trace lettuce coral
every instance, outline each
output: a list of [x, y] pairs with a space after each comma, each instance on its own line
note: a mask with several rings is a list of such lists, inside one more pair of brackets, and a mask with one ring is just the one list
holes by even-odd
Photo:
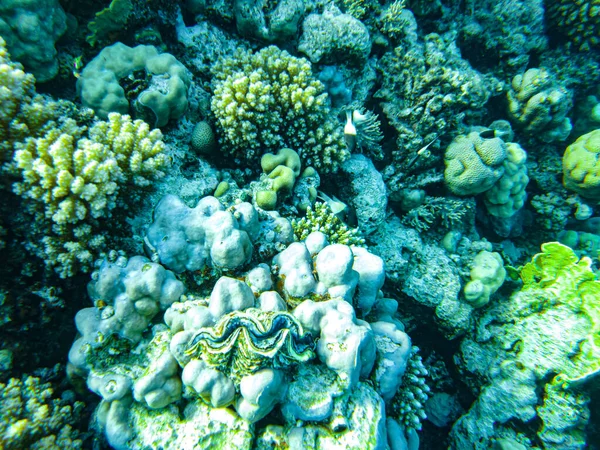
[[273, 152], [286, 147], [293, 149], [301, 156], [304, 164], [313, 166], [321, 171], [336, 171], [340, 165], [350, 155], [344, 143], [341, 127], [331, 115], [328, 98], [323, 84], [313, 77], [310, 63], [305, 58], [297, 58], [271, 45], [255, 53], [240, 50], [232, 57], [219, 60], [214, 69], [214, 95], [210, 106], [217, 120], [216, 126], [222, 150], [242, 160], [257, 160], [263, 152]]

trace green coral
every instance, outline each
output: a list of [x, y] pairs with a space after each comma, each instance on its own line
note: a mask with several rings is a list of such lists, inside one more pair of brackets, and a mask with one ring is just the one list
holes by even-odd
[[570, 133], [572, 128], [571, 122], [567, 115], [572, 105], [572, 93], [555, 81], [555, 77], [545, 68], [532, 68], [521, 74], [515, 76], [507, 93], [509, 117], [521, 128], [527, 133], [545, 142], [564, 141]]
[[211, 108], [217, 120], [216, 125], [222, 150], [242, 160], [252, 161], [257, 159], [266, 151], [274, 151], [287, 147], [297, 151], [304, 163], [325, 171], [336, 171], [341, 163], [350, 156], [345, 146], [340, 124], [332, 117], [326, 92], [323, 84], [313, 77], [310, 63], [305, 58], [297, 58], [271, 45], [255, 53], [240, 50], [232, 57], [219, 60], [214, 69], [214, 95], [211, 102]]
[[465, 300], [476, 309], [487, 304], [490, 300], [490, 298], [500, 287], [504, 283], [506, 272], [502, 258], [499, 253], [482, 250], [474, 257], [470, 273], [471, 279], [464, 287], [464, 292]]
[[600, 282], [592, 269], [592, 262], [590, 258], [586, 257], [579, 258], [572, 249], [557, 242], [551, 242], [542, 245], [542, 252], [534, 256], [531, 262], [521, 268], [520, 274], [523, 284], [522, 292], [537, 290], [551, 291], [559, 296], [558, 302], [573, 311], [584, 316], [589, 323], [589, 329], [584, 341], [579, 342], [577, 352], [568, 359], [568, 363], [561, 367], [554, 381], [560, 383], [565, 387], [583, 380], [587, 377], [596, 374], [600, 369], [600, 301]]
[[133, 7], [131, 0], [112, 0], [109, 6], [96, 13], [95, 18], [87, 25], [91, 33], [86, 39], [91, 46], [95, 46], [100, 42], [107, 41], [109, 37], [115, 33], [123, 31]]
[[542, 244], [542, 252], [534, 256], [531, 261], [517, 271], [524, 286], [508, 300], [492, 303], [479, 319], [476, 331], [461, 344], [461, 352], [457, 360], [461, 369], [477, 376], [476, 389], [478, 397], [468, 413], [459, 419], [452, 431], [453, 448], [465, 448], [466, 442], [477, 442], [473, 449], [487, 449], [493, 440], [502, 436], [503, 430], [512, 428], [521, 423], [542, 425], [528, 430], [529, 438], [538, 440], [547, 448], [571, 448], [583, 449], [585, 445], [585, 428], [589, 418], [589, 389], [600, 373], [600, 282], [592, 269], [592, 262], [588, 257], [578, 258], [572, 249], [556, 242]]
[[600, 0], [552, 0], [547, 3], [547, 12], [546, 16], [550, 25], [558, 30], [565, 35], [581, 50], [587, 50], [600, 45]]
[[306, 217], [299, 220], [293, 220], [292, 224], [296, 238], [301, 241], [305, 239], [312, 232], [319, 231], [325, 234], [331, 244], [337, 243], [347, 245], [365, 246], [365, 240], [362, 238], [359, 230], [350, 228], [337, 217], [326, 203], [316, 202], [314, 207], [308, 206], [306, 210]]
[[444, 177], [446, 184], [451, 191], [458, 195], [474, 195], [487, 191], [504, 175], [504, 168], [503, 164], [507, 155], [505, 143], [499, 138], [484, 139], [478, 132], [472, 132], [467, 135], [458, 135], [448, 147], [444, 157], [445, 167]]
[[506, 151], [507, 157], [503, 163], [504, 173], [500, 179], [487, 191], [484, 194], [484, 202], [489, 214], [497, 217], [506, 218], [511, 217], [517, 213], [524, 205], [526, 198], [526, 187], [529, 181], [526, 164], [527, 156], [526, 152], [516, 143], [506, 143]]
[[296, 179], [300, 174], [301, 165], [299, 156], [296, 152], [290, 149], [281, 149], [276, 155], [269, 153], [264, 155], [261, 159], [261, 166], [269, 181], [269, 188], [264, 190], [260, 190], [256, 192], [256, 202], [259, 207], [266, 210], [274, 210], [279, 199], [278, 194], [289, 194], [293, 189]]

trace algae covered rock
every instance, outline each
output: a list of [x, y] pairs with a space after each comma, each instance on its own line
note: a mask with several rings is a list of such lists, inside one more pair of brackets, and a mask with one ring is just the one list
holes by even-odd
[[485, 381], [476, 383], [477, 398], [468, 412], [455, 423], [450, 435], [452, 444], [455, 448], [487, 449], [494, 440], [509, 435], [514, 425], [522, 423], [538, 424], [527, 432], [529, 439], [538, 440], [550, 448], [584, 449], [586, 445], [585, 428], [589, 419], [589, 392], [600, 371], [600, 346], [597, 338], [600, 310], [597, 300], [600, 293], [600, 283], [591, 267], [591, 260], [586, 257], [579, 259], [570, 248], [556, 242], [542, 244], [542, 251], [517, 271], [524, 286], [508, 300], [490, 305], [479, 321], [476, 332], [464, 340], [457, 360], [460, 370], [471, 375], [467, 379], [483, 377]]

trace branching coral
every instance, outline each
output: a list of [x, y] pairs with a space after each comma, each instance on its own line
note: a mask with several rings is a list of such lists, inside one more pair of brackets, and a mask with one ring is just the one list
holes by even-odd
[[220, 60], [214, 68], [214, 95], [210, 106], [217, 119], [217, 130], [223, 151], [243, 160], [257, 160], [263, 152], [275, 152], [281, 148], [289, 147], [300, 155], [304, 164], [313, 166], [319, 170], [334, 171], [349, 155], [344, 143], [340, 125], [331, 116], [324, 85], [313, 77], [310, 64], [306, 59], [294, 57], [274, 46], [270, 46], [255, 53], [238, 51], [234, 57]]
[[329, 206], [325, 203], [317, 202], [314, 207], [307, 206], [306, 217], [299, 220], [294, 220], [292, 223], [296, 237], [300, 240], [304, 240], [311, 232], [319, 231], [325, 234], [331, 243], [337, 243], [347, 245], [351, 245], [364, 246], [365, 242], [358, 229], [350, 228], [334, 215]]
[[412, 347], [406, 370], [402, 378], [402, 383], [397, 394], [392, 401], [392, 412], [391, 416], [397, 416], [400, 422], [404, 425], [405, 429], [415, 429], [420, 430], [422, 426], [421, 421], [427, 418], [424, 410], [426, 401], [429, 397], [430, 388], [425, 382], [428, 372], [423, 363], [420, 355], [418, 355], [419, 347]]
[[13, 450], [26, 448], [37, 449], [48, 449], [61, 448], [78, 449], [82, 448], [82, 442], [79, 438], [78, 432], [72, 429], [76, 416], [81, 413], [84, 405], [80, 402], [70, 405], [65, 401], [55, 397], [54, 391], [49, 383], [44, 383], [38, 378], [28, 376], [22, 379], [12, 378], [5, 384], [0, 383], [0, 404], [2, 411], [2, 418], [0, 422], [0, 447], [7, 450]]
[[127, 116], [111, 113], [108, 122], [98, 122], [89, 131], [88, 136], [84, 137], [85, 129], [77, 126], [73, 120], [67, 120], [59, 127], [50, 129], [43, 137], [29, 139], [16, 145], [14, 159], [8, 169], [18, 180], [13, 185], [13, 191], [25, 201], [25, 208], [34, 218], [34, 225], [29, 231], [31, 236], [29, 248], [41, 257], [63, 277], [71, 276], [78, 270], [88, 270], [93, 261], [94, 255], [104, 243], [104, 236], [96, 233], [97, 219], [110, 217], [110, 213], [117, 205], [117, 199], [120, 189], [127, 187], [146, 187], [154, 180], [163, 176], [163, 171], [170, 163], [160, 131], [151, 131], [145, 122], [132, 120]]

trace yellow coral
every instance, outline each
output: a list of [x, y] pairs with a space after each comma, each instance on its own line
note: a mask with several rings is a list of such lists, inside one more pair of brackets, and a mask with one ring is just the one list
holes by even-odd
[[104, 245], [104, 238], [93, 232], [98, 219], [108, 217], [117, 204], [118, 191], [129, 185], [133, 187], [147, 187], [152, 181], [163, 176], [170, 162], [159, 130], [150, 131], [149, 125], [140, 120], [132, 121], [129, 116], [111, 113], [108, 121], [97, 122], [89, 131], [88, 137], [84, 137], [85, 129], [77, 126], [73, 120], [67, 119], [61, 127], [49, 130], [43, 137], [27, 139], [24, 143], [18, 144], [10, 171], [21, 179], [13, 184], [13, 191], [25, 200], [26, 209], [34, 215], [37, 227], [43, 235], [29, 244], [29, 248], [44, 258], [48, 266], [54, 266], [61, 277], [72, 276], [77, 269], [87, 270], [93, 261], [93, 255]]
[[600, 164], [597, 159], [600, 153], [600, 128], [578, 138], [574, 143], [567, 147], [563, 156], [563, 165], [564, 183], [565, 187], [591, 200], [600, 201]]

